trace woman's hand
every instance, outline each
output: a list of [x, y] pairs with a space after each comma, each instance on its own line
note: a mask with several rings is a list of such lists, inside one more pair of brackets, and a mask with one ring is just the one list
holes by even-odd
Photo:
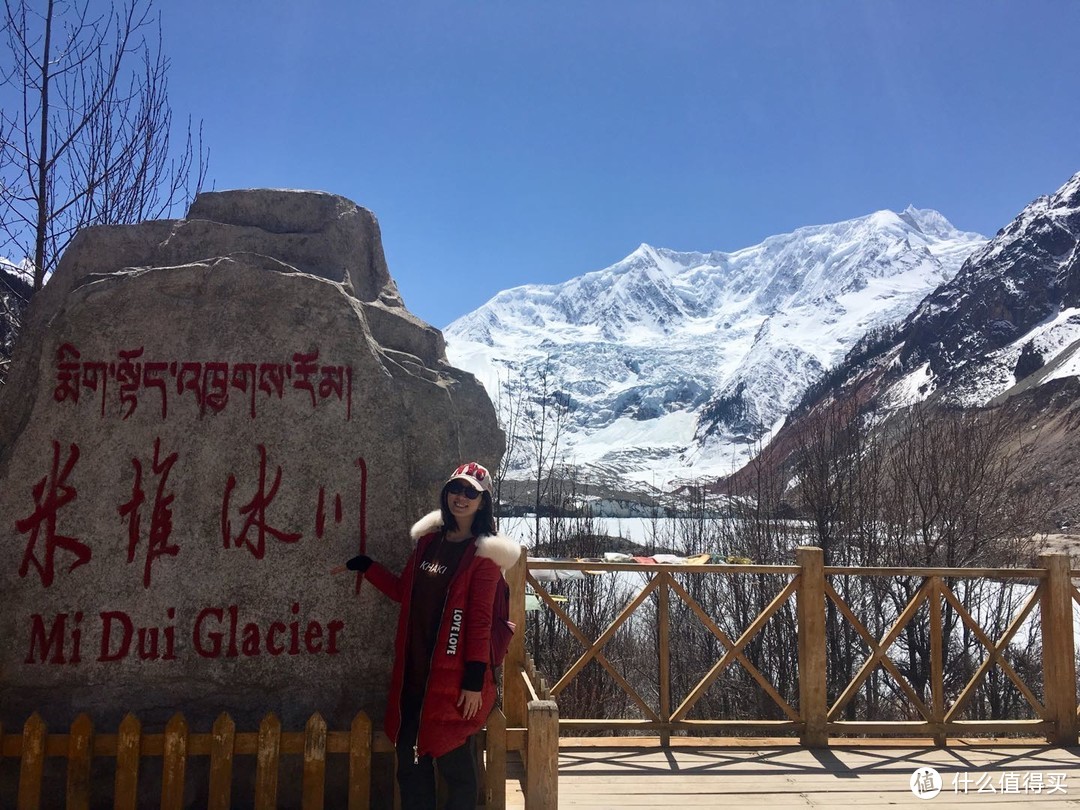
[[373, 561], [369, 556], [361, 554], [350, 559], [343, 565], [336, 566], [330, 570], [331, 575], [341, 574], [347, 570], [363, 573], [369, 568]]
[[463, 718], [467, 720], [473, 718], [480, 709], [482, 702], [482, 693], [479, 691], [473, 691], [462, 689], [456, 705], [462, 708]]

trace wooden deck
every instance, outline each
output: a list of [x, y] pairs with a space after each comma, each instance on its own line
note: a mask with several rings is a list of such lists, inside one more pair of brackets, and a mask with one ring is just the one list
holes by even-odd
[[[865, 743], [836, 743], [825, 749], [812, 750], [793, 745], [791, 740], [705, 740], [673, 739], [670, 749], [661, 748], [657, 739], [561, 739], [559, 762], [559, 808], [607, 808], [756, 808], [859, 807], [865, 810], [888, 807], [976, 808], [993, 804], [1003, 806], [1031, 803], [1032, 808], [1080, 808], [1080, 748], [1051, 747], [1040, 741], [951, 741], [943, 750], [915, 740]], [[916, 768], [930, 766], [940, 773], [942, 792], [932, 799], [921, 799], [912, 792], [911, 777]], [[521, 761], [511, 762], [508, 769], [507, 808], [524, 808]]]

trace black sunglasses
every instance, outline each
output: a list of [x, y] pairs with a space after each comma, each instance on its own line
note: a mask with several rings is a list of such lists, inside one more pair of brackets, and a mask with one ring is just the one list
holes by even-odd
[[459, 481], [454, 481], [447, 485], [446, 492], [451, 495], [459, 495], [463, 496], [469, 500], [474, 500], [480, 496], [480, 492]]

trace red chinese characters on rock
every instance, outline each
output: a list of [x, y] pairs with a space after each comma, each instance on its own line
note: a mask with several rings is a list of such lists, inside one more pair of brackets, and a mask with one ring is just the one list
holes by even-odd
[[[19, 576], [26, 578], [31, 566], [37, 571], [43, 586], [47, 588], [54, 583], [56, 564], [56, 551], [61, 550], [67, 552], [75, 558], [68, 569], [68, 573], [89, 562], [92, 556], [92, 549], [77, 538], [59, 534], [57, 524], [59, 511], [78, 497], [77, 489], [68, 483], [68, 478], [80, 457], [79, 446], [71, 443], [62, 470], [60, 466], [61, 450], [59, 442], [52, 441], [53, 454], [50, 472], [33, 486], [32, 495], [35, 505], [33, 512], [25, 518], [16, 521], [16, 530], [22, 534], [30, 534], [20, 565]], [[44, 547], [39, 557], [39, 540]]]
[[[288, 544], [304, 539], [307, 521], [313, 519], [312, 539], [326, 541], [334, 530], [357, 543], [359, 553], [366, 552], [366, 510], [367, 464], [361, 456], [353, 461], [359, 481], [340, 490], [324, 485], [291, 494], [310, 504], [311, 510], [276, 514], [274, 519], [294, 522], [286, 529], [272, 523], [270, 513], [282, 487], [288, 487], [288, 477], [281, 465], [270, 465], [271, 453], [260, 443], [257, 469], [250, 499], [236, 510], [245, 520], [238, 534], [232, 534], [232, 498], [238, 489], [236, 476], [230, 475], [225, 484], [221, 518], [225, 548], [246, 548], [257, 559], [265, 559], [269, 538]], [[194, 651], [202, 658], [221, 658], [313, 654], [338, 655], [345, 624], [341, 619], [303, 618], [299, 602], [291, 603], [289, 619], [268, 622], [261, 618], [243, 619], [243, 604], [190, 609], [195, 618], [191, 638]], [[103, 562], [92, 554], [89, 542], [59, 533], [61, 512], [79, 498], [71, 477], [77, 465], [88, 463], [75, 443], [65, 449], [54, 439], [50, 470], [30, 488], [34, 511], [14, 523], [18, 532], [29, 535], [18, 574], [24, 578], [34, 569], [46, 589], [57, 581], [57, 567], [69, 561], [68, 574], [83, 566], [117, 566], [107, 557]], [[171, 542], [175, 497], [168, 480], [181, 455], [177, 452], [167, 453], [158, 436], [149, 459], [131, 456], [132, 479], [129, 497], [115, 509], [127, 526], [127, 563], [134, 563], [141, 545], [145, 547], [140, 574], [143, 589], [152, 589], [154, 562], [163, 556], [179, 557], [181, 549]], [[95, 661], [108, 663], [135, 658], [145, 661], [173, 661], [178, 659], [177, 608], [168, 607], [165, 626], [145, 625], [124, 610], [97, 610], [100, 652]], [[71, 609], [51, 614], [33, 613], [27, 624], [25, 665], [79, 665], [82, 661], [83, 620], [95, 610]], [[334, 481], [347, 481], [351, 476], [328, 470]], [[120, 546], [113, 538], [103, 538], [108, 549]], [[68, 516], [68, 523], [79, 523], [77, 514]], [[356, 591], [364, 579], [357, 574]]]
[[[367, 464], [361, 456], [353, 462], [359, 476], [358, 487], [335, 491], [324, 485], [294, 494], [310, 505], [311, 512], [274, 510], [274, 503], [286, 478], [282, 465], [275, 465], [271, 476], [270, 454], [265, 445], [258, 444], [258, 464], [250, 490], [238, 484], [237, 475], [230, 474], [224, 484], [220, 520], [223, 543], [226, 549], [246, 548], [255, 559], [262, 560], [267, 555], [268, 539], [291, 545], [304, 539], [307, 521], [312, 519], [313, 538], [325, 541], [332, 527], [342, 527], [346, 537], [358, 539], [358, 553], [366, 552], [366, 506]], [[67, 562], [60, 554], [71, 558], [67, 573], [90, 563], [93, 556], [90, 542], [60, 532], [60, 512], [78, 498], [78, 492], [69, 479], [82, 454], [77, 444], [70, 444], [65, 458], [60, 442], [53, 441], [50, 471], [32, 486], [33, 512], [15, 521], [15, 529], [28, 537], [19, 568], [20, 577], [26, 578], [32, 570], [36, 571], [44, 588], [52, 587], [57, 578], [57, 566]], [[169, 477], [180, 456], [178, 452], [166, 453], [158, 436], [150, 459], [130, 457], [132, 476], [129, 495], [115, 510], [126, 525], [126, 563], [134, 564], [141, 544], [144, 548], [140, 578], [144, 589], [152, 588], [154, 564], [161, 556], [178, 557], [182, 549], [172, 542], [175, 494], [170, 490]], [[234, 516], [243, 520], [238, 531], [234, 533]], [[363, 577], [357, 576], [356, 591], [360, 589]], [[112, 538], [104, 538], [110, 548], [115, 547]], [[249, 494], [249, 498], [242, 504], [234, 503]], [[278, 521], [293, 522], [284, 528]], [[76, 514], [71, 521], [80, 523]]]
[[[257, 488], [255, 493], [247, 504], [239, 508], [240, 514], [245, 516], [245, 521], [239, 534], [233, 536], [230, 515], [230, 506], [232, 493], [237, 483], [235, 476], [230, 474], [225, 487], [221, 518], [222, 534], [225, 548], [236, 547], [247, 547], [254, 557], [261, 560], [265, 555], [267, 534], [284, 543], [295, 543], [303, 536], [300, 532], [291, 533], [279, 530], [269, 525], [266, 513], [277, 494], [282, 478], [282, 468], [278, 466], [275, 473], [273, 482], [267, 490], [267, 451], [265, 446], [260, 444], [257, 448], [260, 456]], [[255, 533], [254, 539], [251, 535], [253, 528]]]
[[107, 416], [111, 381], [115, 383], [116, 413], [124, 421], [135, 413], [140, 403], [140, 393], [155, 390], [161, 420], [168, 418], [170, 391], [178, 398], [192, 400], [200, 417], [223, 412], [229, 405], [231, 392], [238, 391], [244, 396], [231, 399], [244, 401], [251, 419], [256, 418], [258, 401], [284, 398], [287, 391], [294, 391], [308, 399], [313, 410], [329, 399], [343, 404], [345, 421], [351, 420], [353, 385], [352, 366], [319, 364], [319, 349], [291, 354], [291, 362], [236, 362], [144, 359], [144, 347], [119, 350], [117, 359], [109, 362], [84, 360], [76, 346], [66, 342], [58, 348], [55, 358], [56, 383], [52, 396], [55, 402], [77, 405], [87, 389], [100, 398], [100, 416]]
[[[268, 449], [260, 443], [257, 447], [259, 461], [254, 490], [249, 501], [237, 507], [233, 500], [238, 488], [237, 476], [231, 473], [225, 483], [220, 520], [223, 547], [227, 549], [246, 548], [255, 559], [262, 560], [266, 556], [268, 539], [273, 539], [285, 544], [294, 544], [305, 536], [299, 525], [291, 526], [292, 531], [275, 524], [270, 512], [283, 481], [284, 471], [280, 465], [275, 466], [271, 479]], [[314, 535], [320, 541], [326, 537], [328, 520], [332, 520], [335, 525], [344, 524], [346, 517], [346, 502], [355, 509], [360, 552], [366, 551], [366, 505], [367, 465], [363, 458], [357, 458], [354, 465], [359, 472], [359, 487], [354, 501], [348, 498], [348, 493], [336, 492], [328, 494], [326, 486], [319, 486], [315, 499]], [[243, 522], [239, 530], [234, 532], [233, 516], [242, 518]], [[277, 520], [293, 517], [278, 510]], [[333, 503], [331, 516], [327, 515], [327, 503]], [[361, 580], [358, 576], [357, 590]]]
[[[362, 458], [358, 458], [355, 463], [360, 475], [360, 483], [357, 502], [358, 506], [358, 531], [359, 543], [358, 554], [366, 554], [366, 492], [368, 471], [366, 461]], [[315, 531], [317, 539], [322, 539], [326, 531], [326, 494], [325, 487], [320, 487], [316, 510]], [[333, 519], [335, 524], [341, 524], [344, 518], [342, 493], [334, 493], [333, 504]], [[358, 573], [355, 582], [355, 593], [359, 594], [364, 580], [362, 573]]]
[[[147, 536], [147, 546], [143, 571], [143, 587], [149, 589], [151, 582], [151, 567], [154, 560], [161, 555], [178, 556], [179, 546], [169, 544], [173, 524], [171, 506], [175, 496], [165, 490], [169, 474], [178, 457], [176, 451], [162, 460], [160, 437], [155, 440], [151, 469], [152, 474], [158, 477]], [[117, 508], [120, 516], [128, 519], [128, 535], [127, 562], [132, 564], [141, 536], [141, 509], [146, 497], [142, 486], [143, 478], [143, 467], [139, 458], [132, 458], [131, 462], [135, 471], [131, 499]]]

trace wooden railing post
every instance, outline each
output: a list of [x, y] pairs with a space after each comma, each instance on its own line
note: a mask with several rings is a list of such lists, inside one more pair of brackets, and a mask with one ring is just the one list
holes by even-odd
[[801, 569], [797, 600], [798, 661], [799, 685], [799, 708], [803, 729], [800, 739], [803, 746], [818, 748], [828, 746], [826, 676], [825, 588], [823, 551], [819, 548], [806, 546], [796, 549], [797, 563]]
[[507, 580], [510, 591], [510, 620], [514, 623], [516, 628], [503, 665], [503, 709], [508, 727], [520, 728], [526, 726], [526, 714], [527, 698], [521, 674], [525, 664], [525, 592], [527, 564], [527, 549], [522, 547], [519, 560], [507, 573]]
[[[658, 641], [659, 663], [659, 700], [660, 718], [663, 723], [670, 723], [671, 717], [670, 684], [670, 623], [668, 577], [667, 572], [657, 575], [662, 578], [658, 590]], [[665, 748], [670, 746], [670, 727], [666, 727], [660, 731], [660, 745]]]
[[944, 649], [945, 643], [941, 605], [942, 595], [942, 582], [940, 577], [934, 576], [929, 578], [930, 592], [928, 598], [930, 625], [930, 671], [931, 722], [935, 727], [933, 738], [936, 747], [945, 747], [947, 740], [944, 725], [945, 710], [944, 705], [945, 696], [944, 689]]
[[188, 755], [189, 739], [188, 725], [182, 714], [177, 713], [167, 723], [164, 737], [163, 752], [161, 803], [162, 810], [183, 810], [186, 768]]
[[36, 810], [40, 809], [47, 728], [39, 714], [35, 712], [24, 724], [17, 803], [18, 810]]
[[90, 806], [90, 780], [93, 745], [93, 727], [90, 718], [84, 713], [78, 716], [72, 724], [68, 740], [68, 756], [66, 808], [70, 810], [87, 810]]
[[1046, 569], [1048, 573], [1041, 602], [1044, 692], [1044, 701], [1049, 720], [1054, 724], [1047, 738], [1051, 744], [1073, 746], [1077, 744], [1077, 710], [1072, 587], [1070, 573], [1070, 557], [1066, 554], [1039, 555], [1039, 566]]
[[506, 719], [504, 714], [496, 707], [488, 718], [485, 737], [486, 759], [486, 777], [484, 789], [484, 802], [485, 810], [505, 810], [506, 802], [507, 757], [506, 752]]
[[325, 781], [327, 738], [327, 724], [318, 711], [309, 718], [305, 728], [302, 780], [301, 789], [303, 810], [322, 810], [325, 803]]
[[362, 711], [355, 716], [350, 729], [349, 764], [349, 793], [348, 804], [349, 810], [363, 810], [370, 807], [372, 739], [372, 723], [368, 716]]
[[557, 704], [550, 700], [537, 700], [528, 702], [527, 764], [526, 770], [525, 810], [558, 810], [558, 777], [559, 729]]

